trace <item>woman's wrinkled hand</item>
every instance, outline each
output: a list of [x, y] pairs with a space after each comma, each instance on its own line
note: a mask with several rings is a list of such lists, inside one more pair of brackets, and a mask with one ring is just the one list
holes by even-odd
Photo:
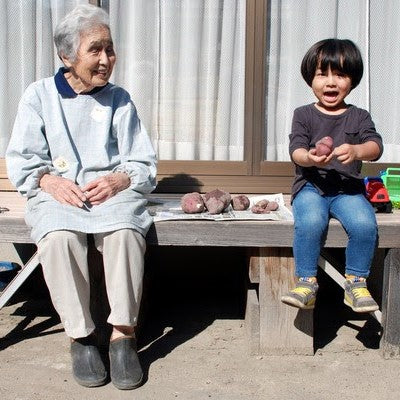
[[115, 195], [119, 192], [129, 187], [130, 185], [130, 179], [128, 175], [124, 173], [120, 172], [116, 172], [98, 178], [83, 187], [82, 191], [85, 195], [88, 202], [92, 205], [96, 205], [100, 204], [104, 202]]
[[48, 174], [45, 174], [40, 180], [39, 185], [42, 190], [48, 193], [54, 197], [58, 201], [63, 204], [66, 204], [78, 207], [82, 207], [87, 199], [85, 194], [80, 188], [80, 187], [70, 180], [62, 177]]

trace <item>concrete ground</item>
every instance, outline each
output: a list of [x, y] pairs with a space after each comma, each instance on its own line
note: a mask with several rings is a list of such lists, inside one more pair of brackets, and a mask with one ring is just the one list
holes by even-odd
[[383, 360], [379, 350], [379, 325], [372, 317], [356, 315], [342, 305], [342, 291], [324, 275], [320, 276], [321, 289], [315, 314], [315, 356], [250, 356], [245, 336], [244, 317], [245, 288], [243, 284], [245, 273], [244, 257], [240, 251], [229, 249], [193, 254], [193, 250], [181, 249], [175, 265], [168, 265], [165, 260], [170, 259], [169, 249], [151, 258], [150, 274], [143, 303], [144, 314], [140, 331], [140, 357], [146, 376], [144, 384], [134, 391], [119, 391], [111, 383], [99, 388], [87, 389], [76, 384], [70, 372], [69, 342], [50, 303], [47, 291], [43, 286], [39, 272], [32, 276], [7, 306], [0, 310], [0, 400], [48, 400], [125, 399], [152, 400], [165, 399], [202, 400], [206, 399], [229, 400], [287, 399], [328, 400], [332, 399], [395, 400], [400, 399], [400, 360]]

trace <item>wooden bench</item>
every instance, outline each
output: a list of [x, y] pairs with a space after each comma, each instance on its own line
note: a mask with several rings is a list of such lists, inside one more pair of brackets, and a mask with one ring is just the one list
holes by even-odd
[[[313, 354], [313, 312], [299, 310], [283, 305], [280, 301], [281, 294], [294, 285], [294, 265], [292, 253], [293, 222], [283, 221], [163, 221], [154, 223], [147, 236], [147, 241], [150, 246], [191, 246], [244, 247], [248, 249], [249, 279], [251, 283], [248, 292], [245, 320], [252, 354]], [[378, 214], [379, 238], [377, 264], [384, 270], [382, 310], [375, 315], [382, 325], [381, 351], [385, 358], [400, 358], [400, 321], [398, 317], [400, 309], [400, 211], [396, 210], [391, 214]], [[11, 189], [0, 191], [0, 206], [7, 207], [10, 211], [0, 214], [0, 243], [31, 243], [30, 230], [26, 225], [24, 219], [25, 199]], [[341, 225], [335, 220], [331, 220], [325, 245], [326, 248], [345, 248], [347, 241], [347, 237]], [[39, 264], [35, 254], [25, 265], [21, 272], [0, 297], [0, 309], [7, 300], [7, 292], [11, 292], [17, 278], [23, 274], [27, 275]], [[340, 284], [343, 278], [338, 274], [328, 257], [320, 259], [320, 265]]]

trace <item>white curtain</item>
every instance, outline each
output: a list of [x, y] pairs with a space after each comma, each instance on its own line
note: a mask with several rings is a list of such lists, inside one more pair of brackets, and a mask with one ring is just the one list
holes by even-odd
[[130, 92], [138, 109], [139, 114], [152, 139], [160, 160], [243, 160], [244, 124], [244, 76], [245, 54], [245, 0], [113, 0], [108, 3], [117, 55], [117, 61], [112, 80]]
[[[294, 109], [301, 105], [313, 102], [315, 99], [311, 90], [301, 76], [300, 69], [302, 58], [311, 45], [320, 40], [332, 37], [347, 38], [356, 42], [361, 51], [366, 65], [368, 60], [367, 46], [368, 34], [368, 0], [302, 0], [298, 1], [288, 0], [271, 0], [269, 13], [271, 22], [267, 38], [268, 43], [266, 78], [266, 123], [265, 158], [269, 161], [288, 161], [288, 138], [291, 128], [291, 122]], [[358, 87], [347, 98], [348, 102], [353, 103], [360, 107], [368, 108], [368, 77], [364, 75], [363, 79]]]
[[378, 130], [383, 135], [385, 147], [383, 156], [380, 161], [387, 162], [400, 163], [400, 116], [399, 112], [400, 108], [400, 98], [399, 94], [400, 84], [400, 75], [398, 71], [398, 66], [400, 59], [400, 49], [399, 45], [400, 35], [400, 26], [399, 22], [400, 14], [400, 1], [396, 0], [370, 0], [370, 78], [371, 94], [370, 99], [371, 109], [371, 113]]
[[0, 67], [0, 151], [3, 158], [9, 140], [19, 100], [26, 87], [32, 82], [44, 77], [53, 75], [60, 65], [53, 43], [53, 31], [58, 21], [78, 3], [87, 3], [89, 0], [0, 0], [0, 52], [2, 59]]
[[270, 19], [271, 17], [270, 32], [266, 32], [269, 43], [266, 76], [267, 82], [266, 103], [266, 137], [265, 158], [269, 161], [288, 161], [288, 138], [291, 128], [291, 118], [296, 107], [315, 101], [311, 90], [301, 77], [300, 66], [303, 56], [312, 44], [322, 39], [334, 37], [351, 39], [358, 45], [363, 55], [364, 67], [364, 75], [359, 86], [348, 96], [347, 101], [370, 111], [378, 132], [384, 137], [385, 151], [380, 161], [385, 162], [399, 162], [400, 137], [397, 133], [400, 117], [397, 112], [400, 101], [397, 92], [400, 85], [400, 76], [395, 72], [400, 53], [398, 42], [400, 35], [400, 28], [398, 21], [400, 14], [400, 3], [396, 0], [302, 0], [298, 1], [288, 0], [271, 0]]

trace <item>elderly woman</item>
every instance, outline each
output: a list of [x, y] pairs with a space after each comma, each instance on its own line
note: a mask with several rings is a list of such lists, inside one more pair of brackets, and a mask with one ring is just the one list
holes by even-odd
[[109, 349], [111, 380], [118, 389], [131, 389], [140, 385], [143, 375], [137, 354], [134, 330], [137, 320], [141, 296], [146, 233], [152, 221], [145, 208], [146, 202], [144, 196], [155, 188], [156, 158], [150, 140], [137, 115], [136, 110], [127, 91], [108, 82], [116, 60], [107, 14], [96, 6], [82, 5], [77, 7], [60, 22], [56, 29], [54, 38], [58, 54], [65, 66], [53, 77], [43, 79], [30, 85], [22, 96], [6, 156], [9, 177], [21, 194], [27, 197], [26, 221], [32, 228], [32, 238], [37, 243], [38, 253], [52, 300], [67, 334], [71, 339], [73, 374], [78, 383], [89, 387], [103, 385], [107, 380], [107, 374], [94, 334], [95, 328], [90, 312], [89, 274], [87, 262], [88, 234], [93, 235], [95, 246], [103, 254], [106, 288], [111, 310], [107, 321], [113, 326]]

